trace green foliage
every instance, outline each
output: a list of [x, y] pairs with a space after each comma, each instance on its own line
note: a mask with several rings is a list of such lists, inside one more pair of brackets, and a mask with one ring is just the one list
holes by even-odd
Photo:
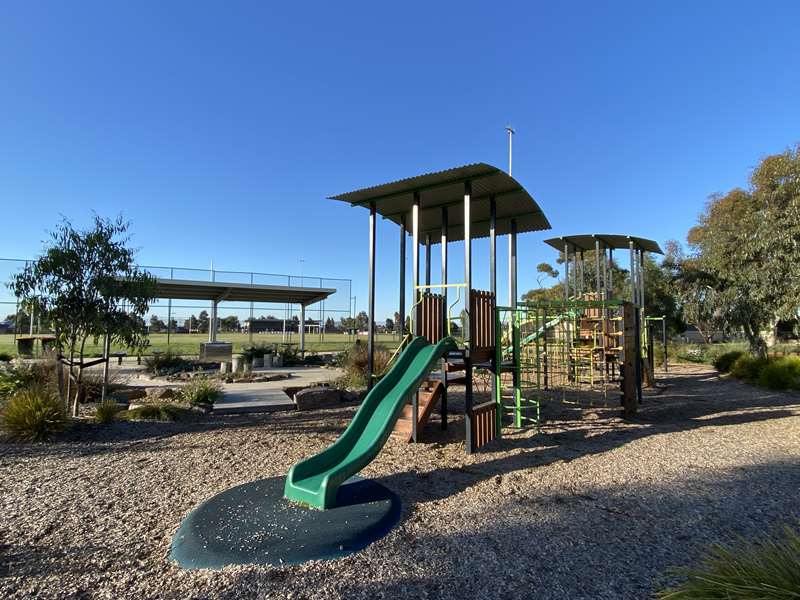
[[30, 387], [38, 385], [55, 390], [57, 385], [55, 370], [55, 363], [47, 362], [21, 363], [11, 364], [4, 369], [0, 369], [0, 400], [8, 398], [18, 391]]
[[195, 377], [180, 390], [179, 397], [182, 401], [194, 406], [208, 407], [212, 407], [215, 403], [223, 394], [221, 384], [214, 380], [203, 377]]
[[244, 356], [245, 360], [252, 363], [253, 359], [257, 357], [260, 357], [266, 354], [275, 354], [274, 344], [269, 344], [263, 343], [246, 347], [242, 349], [241, 354]]
[[657, 597], [663, 600], [733, 600], [786, 600], [800, 597], [800, 533], [788, 526], [774, 538], [756, 542], [741, 540], [732, 547], [717, 545], [712, 546], [698, 568], [676, 570], [686, 580], [676, 587], [658, 592]]
[[712, 197], [698, 223], [689, 233], [688, 239], [693, 254], [676, 266], [677, 280], [683, 292], [682, 301], [689, 321], [706, 330], [713, 326], [743, 331], [748, 340], [751, 353], [765, 358], [767, 346], [761, 332], [769, 329], [774, 319], [796, 317], [797, 299], [800, 295], [800, 246], [796, 241], [800, 236], [800, 145], [781, 154], [767, 157], [753, 171], [748, 189], [734, 189], [726, 194]]
[[114, 421], [117, 415], [121, 410], [120, 406], [113, 400], [107, 400], [102, 402], [96, 407], [94, 417], [95, 421], [102, 424], [108, 424]]
[[131, 409], [119, 412], [118, 414], [121, 419], [136, 421], [140, 420], [161, 421], [174, 421], [179, 420], [185, 417], [189, 414], [189, 410], [172, 404], [153, 403], [155, 404], [147, 404]]
[[712, 362], [713, 366], [721, 373], [729, 373], [733, 365], [744, 353], [744, 351], [734, 350], [732, 351], [726, 352], [716, 357]]
[[735, 361], [731, 367], [730, 372], [732, 376], [750, 383], [756, 383], [763, 368], [769, 363], [769, 359], [757, 357], [749, 354], [744, 354]]
[[[51, 235], [51, 240], [43, 255], [26, 265], [23, 271], [13, 276], [10, 286], [16, 296], [25, 304], [36, 308], [36, 312], [57, 334], [56, 346], [72, 360], [74, 356], [83, 359], [86, 342], [91, 338], [98, 339], [109, 333], [113, 341], [129, 347], [137, 347], [144, 343], [146, 333], [142, 319], [155, 295], [156, 278], [134, 265], [135, 251], [128, 247], [127, 224], [120, 219], [112, 221], [95, 216], [93, 227], [83, 231], [75, 229], [67, 219], [62, 220]], [[77, 414], [82, 368], [80, 359], [76, 377], [73, 365], [69, 367], [76, 384], [74, 397], [70, 398], [73, 414]]]
[[[368, 353], [366, 344], [358, 344], [336, 356], [334, 364], [346, 372], [337, 384], [347, 387], [361, 388], [367, 386], [368, 374]], [[375, 346], [373, 372], [379, 376], [385, 371], [392, 354], [382, 346]]]
[[144, 359], [145, 366], [147, 371], [157, 376], [162, 375], [168, 375], [191, 370], [192, 368], [192, 363], [169, 350], [165, 352], [152, 355]]
[[0, 352], [0, 362], [10, 362], [13, 358], [13, 357], [10, 353], [4, 352]]
[[67, 419], [63, 404], [52, 390], [45, 386], [35, 384], [16, 391], [5, 406], [1, 414], [3, 427], [12, 439], [27, 441], [44, 441], [66, 428]]
[[770, 360], [759, 372], [757, 380], [758, 385], [773, 390], [800, 390], [800, 357], [794, 356], [788, 356]]

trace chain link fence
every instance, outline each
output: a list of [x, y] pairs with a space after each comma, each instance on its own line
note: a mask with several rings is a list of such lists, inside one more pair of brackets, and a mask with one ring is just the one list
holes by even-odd
[[[230, 271], [169, 266], [139, 265], [159, 279], [211, 281], [251, 285], [273, 285], [336, 289], [334, 293], [324, 300], [306, 308], [306, 348], [313, 351], [338, 350], [354, 342], [353, 332], [342, 329], [342, 319], [354, 317], [352, 279], [241, 271]], [[287, 304], [218, 302], [218, 340], [232, 342], [235, 351], [247, 346], [263, 344], [299, 344], [299, 306]], [[146, 352], [169, 350], [180, 354], [193, 355], [198, 353], [200, 343], [207, 340], [211, 302], [156, 299], [151, 305], [145, 320], [148, 326], [150, 345]], [[0, 258], [0, 352], [16, 354], [16, 336], [48, 334], [47, 326], [34, 315], [33, 323], [7, 284], [13, 275], [22, 270], [28, 261], [24, 259]], [[101, 354], [100, 340], [94, 345], [90, 339], [90, 353]], [[125, 348], [112, 348], [123, 352]]]

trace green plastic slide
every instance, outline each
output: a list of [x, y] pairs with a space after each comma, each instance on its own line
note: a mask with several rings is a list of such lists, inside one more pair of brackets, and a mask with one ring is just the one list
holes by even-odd
[[284, 494], [285, 498], [323, 509], [334, 507], [339, 486], [373, 460], [387, 440], [403, 408], [411, 394], [415, 392], [439, 359], [458, 348], [451, 337], [445, 337], [435, 345], [431, 345], [424, 337], [416, 337], [409, 344], [390, 371], [368, 393], [351, 422], [341, 436], [329, 447], [320, 453], [297, 463], [289, 471], [285, 483]]

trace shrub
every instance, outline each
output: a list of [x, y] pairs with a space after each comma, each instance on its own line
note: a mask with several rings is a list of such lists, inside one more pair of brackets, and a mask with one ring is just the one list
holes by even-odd
[[2, 422], [5, 429], [13, 439], [29, 441], [42, 441], [63, 430], [67, 424], [67, 418], [64, 406], [54, 392], [45, 386], [39, 384], [35, 384], [16, 391], [10, 399], [2, 412]]
[[13, 358], [14, 357], [10, 354], [5, 352], [0, 352], [0, 362], [10, 362]]
[[[348, 387], [366, 387], [368, 376], [368, 355], [367, 346], [363, 344], [357, 344], [348, 350], [340, 354], [336, 357], [335, 364], [346, 372], [338, 384]], [[390, 351], [381, 346], [376, 346], [374, 354], [374, 364], [373, 368], [376, 375], [381, 375], [385, 370], [391, 357]]]
[[189, 410], [170, 404], [146, 404], [136, 408], [119, 412], [119, 417], [128, 420], [176, 421], [182, 418], [188, 414]]
[[95, 410], [94, 419], [99, 423], [108, 424], [114, 421], [117, 415], [121, 410], [120, 406], [113, 400], [107, 400], [97, 405]]
[[4, 369], [0, 369], [0, 400], [8, 398], [18, 391], [33, 386], [37, 385], [53, 389], [57, 389], [55, 361], [45, 361], [43, 362], [13, 364]]
[[252, 362], [254, 358], [263, 356], [265, 354], [270, 353], [274, 353], [274, 345], [262, 343], [242, 349], [242, 354], [247, 362], [253, 363]]
[[191, 362], [168, 350], [164, 353], [156, 354], [146, 357], [144, 361], [147, 371], [155, 375], [166, 375], [173, 374], [184, 371], [191, 370], [192, 366]]
[[731, 375], [739, 379], [752, 383], [756, 382], [762, 369], [770, 362], [766, 359], [758, 358], [748, 354], [744, 354], [735, 360], [730, 370]]
[[701, 567], [694, 569], [682, 569], [675, 571], [685, 577], [686, 581], [676, 587], [664, 590], [657, 594], [658, 598], [671, 600], [710, 599], [758, 599], [763, 600], [797, 598], [800, 587], [800, 533], [786, 526], [783, 531], [773, 539], [756, 542], [741, 541], [734, 547], [712, 546], [707, 556], [702, 560]]
[[800, 389], [800, 357], [792, 356], [788, 356], [771, 360], [761, 370], [757, 378], [758, 385], [773, 390], [796, 390]]
[[725, 352], [714, 359], [712, 363], [715, 368], [721, 373], [729, 373], [735, 361], [745, 354], [743, 351], [735, 350], [733, 351]]
[[179, 395], [181, 400], [193, 406], [212, 407], [222, 394], [222, 387], [219, 382], [206, 378], [196, 377], [188, 383], [180, 390]]

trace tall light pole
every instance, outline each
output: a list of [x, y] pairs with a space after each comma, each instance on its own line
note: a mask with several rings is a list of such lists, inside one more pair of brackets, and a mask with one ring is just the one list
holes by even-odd
[[513, 135], [515, 134], [515, 130], [510, 126], [506, 126], [505, 130], [508, 134], [508, 174], [512, 176], [512, 166], [513, 144]]

